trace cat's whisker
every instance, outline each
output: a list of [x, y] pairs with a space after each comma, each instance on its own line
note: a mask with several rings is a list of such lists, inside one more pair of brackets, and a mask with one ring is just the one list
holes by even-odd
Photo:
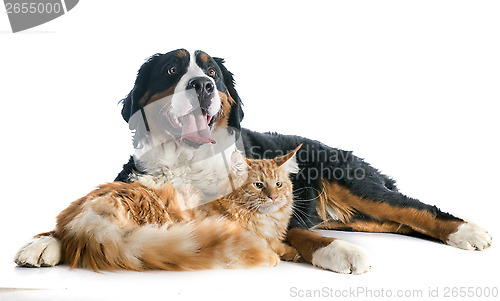
[[312, 189], [316, 191], [316, 197], [309, 199], [301, 199], [301, 202], [304, 202], [313, 201], [321, 197], [325, 192], [323, 191], [321, 191], [313, 187], [303, 187], [295, 190], [293, 190], [294, 199], [300, 199], [296, 193], [297, 193], [303, 190], [308, 189]]
[[255, 208], [251, 208], [253, 207], [249, 208], [248, 210], [245, 210], [244, 214], [240, 216], [240, 219], [242, 219], [247, 216], [249, 216], [254, 213], [257, 209]]
[[[314, 215], [308, 214], [301, 208], [299, 206], [297, 202], [303, 203], [310, 202], [316, 200], [322, 196], [325, 192], [319, 190], [312, 187], [305, 187], [294, 190], [294, 197], [296, 201], [292, 204], [292, 208], [294, 209], [292, 214], [298, 219], [300, 220], [300, 223], [306, 227], [308, 226], [304, 218], [311, 224], [316, 224], [310, 219], [314, 217], [312, 216]], [[313, 198], [309, 199], [302, 199], [299, 201], [296, 200], [298, 199], [295, 193], [296, 192], [306, 189], [307, 188], [316, 190], [317, 194], [317, 196]]]
[[[300, 199], [300, 200], [301, 203], [310, 202], [315, 200], [319, 198], [319, 196], [317, 196], [317, 197], [309, 199]], [[294, 200], [299, 200], [297, 197], [297, 196], [294, 195]]]
[[304, 227], [308, 228], [308, 227], [307, 223], [303, 220], [301, 216], [294, 212], [291, 214], [296, 217], [298, 219], [299, 223], [303, 225]]
[[300, 224], [307, 228], [307, 224], [302, 218], [302, 217], [295, 212], [292, 212], [292, 215], [296, 217], [299, 222], [299, 224]]
[[[242, 212], [244, 213], [240, 215], [240, 219], [242, 219], [248, 215], [250, 215], [256, 206], [256, 202], [254, 201], [250, 202], [241, 202], [241, 205], [236, 207], [243, 209], [238, 211]], [[234, 206], [233, 208], [235, 208]]]
[[308, 214], [303, 210], [295, 204], [293, 204], [292, 207], [294, 209], [292, 213], [293, 215], [294, 216], [298, 218], [296, 219], [300, 219], [300, 221], [303, 225], [307, 227], [307, 224], [300, 214], [298, 213], [302, 213], [303, 217], [307, 219], [307, 222], [308, 220], [310, 224], [314, 224], [312, 220], [308, 217], [312, 217], [312, 216]]
[[254, 211], [252, 212], [254, 213], [258, 211], [260, 211], [260, 209], [262, 206], [262, 204], [257, 204]]

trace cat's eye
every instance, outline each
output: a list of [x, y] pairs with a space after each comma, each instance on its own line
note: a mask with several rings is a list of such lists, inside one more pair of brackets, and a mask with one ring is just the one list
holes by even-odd
[[282, 182], [276, 182], [276, 186], [279, 188], [282, 187]]
[[263, 183], [259, 182], [255, 182], [254, 184], [258, 189], [262, 189], [264, 187]]

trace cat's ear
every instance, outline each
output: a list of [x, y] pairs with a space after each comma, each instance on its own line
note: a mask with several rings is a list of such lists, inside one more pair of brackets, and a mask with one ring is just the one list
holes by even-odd
[[277, 163], [278, 167], [283, 169], [287, 172], [290, 173], [298, 173], [299, 171], [300, 170], [295, 156], [298, 150], [301, 148], [302, 144], [299, 145], [299, 146], [292, 151], [285, 155], [280, 157], [275, 158], [274, 161]]
[[248, 164], [247, 160], [239, 151], [235, 150], [233, 152], [231, 156], [231, 169], [232, 173], [237, 174], [239, 174], [246, 171], [248, 166]]

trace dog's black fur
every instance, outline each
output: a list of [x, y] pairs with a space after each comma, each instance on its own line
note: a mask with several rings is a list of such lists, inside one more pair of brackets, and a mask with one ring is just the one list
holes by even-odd
[[[461, 220], [451, 215], [443, 212], [435, 206], [431, 206], [404, 195], [398, 191], [394, 180], [384, 175], [367, 163], [350, 152], [326, 146], [320, 142], [297, 136], [283, 135], [275, 133], [257, 133], [243, 128], [242, 132], [246, 155], [255, 158], [272, 158], [284, 152], [285, 153], [303, 143], [303, 145], [297, 154], [297, 160], [301, 171], [292, 178], [295, 189], [299, 191], [296, 197], [297, 210], [290, 223], [290, 227], [304, 227], [308, 228], [322, 222], [317, 215], [315, 201], [321, 191], [319, 180], [324, 179], [337, 182], [346, 187], [355, 195], [394, 206], [428, 211], [442, 219]], [[371, 219], [369, 212], [365, 213], [358, 212], [354, 218], [359, 219]]]

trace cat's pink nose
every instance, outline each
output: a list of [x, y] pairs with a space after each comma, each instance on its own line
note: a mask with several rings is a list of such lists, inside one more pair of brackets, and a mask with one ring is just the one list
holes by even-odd
[[268, 197], [272, 200], [273, 204], [274, 203], [277, 197], [278, 196], [272, 195]]

